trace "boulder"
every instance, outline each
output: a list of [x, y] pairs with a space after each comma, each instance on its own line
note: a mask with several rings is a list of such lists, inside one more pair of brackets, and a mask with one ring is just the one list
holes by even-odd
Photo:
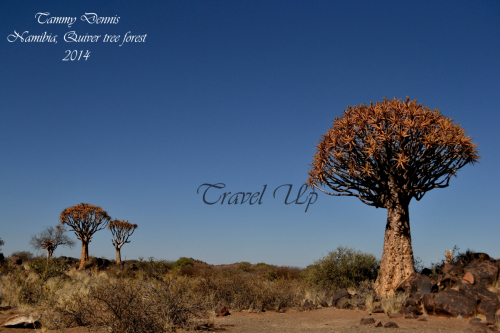
[[446, 290], [441, 292], [433, 294], [426, 294], [423, 298], [423, 303], [426, 310], [430, 313], [446, 315], [456, 317], [460, 315], [464, 317], [469, 317], [473, 315], [476, 303], [472, 300], [459, 292], [455, 290]]
[[384, 328], [399, 328], [399, 326], [394, 322], [387, 322], [384, 326]]
[[472, 285], [466, 282], [464, 283], [459, 282], [454, 288], [460, 293], [477, 303], [484, 300], [497, 300], [497, 296], [482, 285]]
[[471, 273], [474, 279], [475, 283], [488, 287], [492, 286], [496, 281], [498, 277], [499, 269], [498, 265], [492, 261], [483, 261], [479, 259], [475, 259], [465, 267], [465, 273]]
[[373, 325], [376, 327], [383, 327], [383, 325], [381, 321], [379, 320], [380, 321], [376, 321]]
[[362, 318], [360, 322], [360, 325], [370, 325], [375, 323], [375, 320], [372, 318]]
[[352, 307], [352, 305], [349, 298], [345, 297], [337, 301], [335, 306], [339, 309], [351, 309]]
[[350, 295], [347, 289], [345, 288], [338, 290], [334, 293], [333, 298], [333, 305], [337, 305], [335, 304], [341, 299], [346, 297], [350, 297]]
[[227, 308], [223, 306], [218, 307], [215, 311], [216, 315], [216, 316], [220, 317], [229, 315], [230, 314]]
[[414, 272], [398, 286], [397, 291], [409, 292], [411, 295], [418, 294], [424, 295], [430, 293], [432, 288], [432, 284], [431, 280], [428, 276], [424, 275]]
[[469, 284], [474, 284], [474, 279], [473, 275], [469, 272], [467, 272], [463, 277], [463, 281], [466, 282], [471, 283]]

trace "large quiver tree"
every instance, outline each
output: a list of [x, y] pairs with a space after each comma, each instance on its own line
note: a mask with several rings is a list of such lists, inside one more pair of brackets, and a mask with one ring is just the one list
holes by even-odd
[[[309, 174], [308, 183], [329, 195], [357, 197], [364, 203], [372, 206], [386, 208], [388, 213], [380, 272], [376, 282], [376, 290], [379, 295], [391, 294], [414, 270], [414, 264], [409, 221], [409, 204], [412, 198], [419, 200], [431, 189], [448, 187], [451, 176], [466, 164], [476, 162], [479, 158], [476, 147], [471, 138], [466, 136], [464, 129], [450, 119], [443, 116], [438, 110], [432, 111], [415, 100], [411, 102], [407, 96], [406, 102], [386, 99], [375, 104], [348, 107], [342, 118], [335, 118], [333, 125], [319, 142]], [[334, 193], [323, 190], [321, 186], [328, 186]]]
[[77, 237], [82, 243], [82, 248], [81, 261], [79, 269], [83, 268], [85, 263], [88, 259], [88, 246], [94, 233], [107, 227], [108, 224], [111, 219], [107, 212], [102, 209], [101, 207], [92, 205], [86, 203], [82, 203], [63, 210], [60, 216], [60, 223], [66, 225], [72, 229]]
[[116, 263], [121, 265], [121, 248], [125, 243], [129, 243], [128, 239], [133, 233], [137, 227], [137, 224], [133, 224], [126, 221], [114, 220], [109, 223], [109, 228], [111, 231], [113, 236], [112, 240], [112, 244], [114, 245], [116, 252]]

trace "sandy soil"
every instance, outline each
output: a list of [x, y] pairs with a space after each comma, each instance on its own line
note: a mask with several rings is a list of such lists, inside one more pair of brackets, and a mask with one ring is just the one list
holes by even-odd
[[[209, 319], [215, 328], [210, 331], [247, 333], [270, 332], [289, 332], [293, 333], [312, 332], [346, 333], [355, 332], [378, 332], [388, 330], [387, 328], [377, 328], [372, 325], [360, 325], [360, 320], [364, 318], [373, 317], [376, 321], [379, 320], [384, 324], [391, 320], [399, 325], [399, 329], [388, 329], [395, 332], [472, 332], [476, 327], [469, 324], [469, 319], [445, 318], [426, 315], [427, 321], [417, 321], [416, 319], [390, 318], [384, 314], [374, 314], [370, 316], [367, 311], [351, 310], [341, 310], [333, 308], [324, 308], [311, 311], [302, 311], [290, 310], [286, 313], [266, 312], [258, 314], [245, 311], [233, 313], [225, 317]], [[0, 333], [15, 333], [40, 332], [40, 330], [0, 327]], [[63, 330], [69, 333], [100, 332], [106, 331], [80, 327]], [[0, 323], [5, 322], [9, 317], [18, 314], [17, 311], [9, 310], [0, 313]]]

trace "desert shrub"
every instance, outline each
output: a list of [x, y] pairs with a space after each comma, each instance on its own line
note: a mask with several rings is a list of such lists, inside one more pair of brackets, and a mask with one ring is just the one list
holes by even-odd
[[371, 254], [366, 254], [351, 248], [339, 246], [335, 251], [329, 253], [328, 255], [309, 266], [302, 272], [301, 277], [307, 282], [319, 288], [333, 289], [354, 287], [364, 280], [376, 280], [379, 265], [379, 261]]
[[173, 268], [172, 263], [164, 260], [159, 260], [155, 261], [151, 256], [148, 261], [140, 260], [136, 265], [140, 272], [148, 278], [153, 278], [159, 280], [161, 280], [166, 273]]
[[269, 268], [275, 267], [275, 265], [272, 265], [261, 262], [262, 263], [258, 263], [254, 265], [255, 270], [256, 269]]
[[237, 265], [237, 269], [242, 271], [245, 272], [250, 272], [252, 268], [252, 265], [248, 262], [242, 262]]
[[296, 302], [303, 297], [302, 291], [299, 287], [300, 281], [295, 281], [275, 278], [270, 281], [265, 275], [247, 274], [240, 274], [238, 269], [222, 269], [214, 271], [206, 271], [197, 278], [194, 286], [195, 291], [207, 299], [209, 303], [209, 307], [213, 309], [222, 305], [234, 310], [249, 309], [249, 308], [261, 311], [264, 309], [278, 310], [282, 308], [295, 306]]
[[194, 262], [192, 259], [184, 257], [180, 257], [177, 261], [172, 264], [172, 267], [175, 268], [188, 267], [192, 267], [194, 266]]
[[274, 281], [278, 279], [278, 274], [277, 270], [273, 269], [268, 269], [270, 270], [266, 270], [264, 273], [265, 278], [269, 281]]
[[23, 262], [27, 261], [34, 258], [34, 254], [28, 251], [16, 251], [11, 254], [11, 256], [16, 256], [22, 259]]

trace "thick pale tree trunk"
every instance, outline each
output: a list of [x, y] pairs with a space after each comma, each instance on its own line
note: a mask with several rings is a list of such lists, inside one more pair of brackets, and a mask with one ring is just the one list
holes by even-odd
[[81, 261], [79, 269], [83, 269], [84, 268], [84, 264], [88, 259], [88, 242], [86, 242], [82, 241], [82, 246]]
[[410, 275], [414, 272], [414, 260], [411, 242], [411, 238], [409, 220], [409, 203], [404, 200], [394, 200], [388, 208], [388, 215], [385, 234], [383, 253], [381, 262], [380, 271], [375, 286], [377, 294], [381, 296], [390, 295], [394, 294], [397, 287]]
[[117, 264], [121, 264], [121, 255], [120, 248], [118, 247], [116, 247], [116, 262]]

